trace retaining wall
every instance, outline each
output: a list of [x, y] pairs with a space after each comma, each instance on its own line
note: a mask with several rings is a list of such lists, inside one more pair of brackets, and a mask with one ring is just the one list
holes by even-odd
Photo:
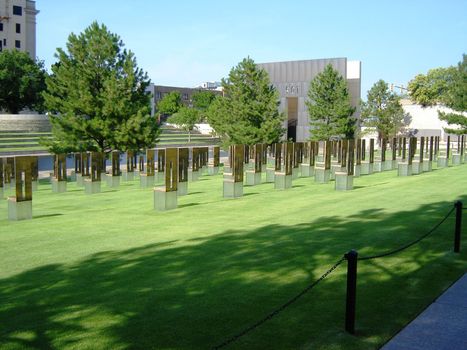
[[39, 114], [0, 114], [0, 131], [19, 131], [42, 132], [51, 132], [51, 125], [48, 116]]

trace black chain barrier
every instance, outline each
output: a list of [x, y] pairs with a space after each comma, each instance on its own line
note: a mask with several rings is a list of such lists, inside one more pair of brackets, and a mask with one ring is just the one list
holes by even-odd
[[245, 335], [249, 333], [269, 320], [278, 314], [296, 301], [312, 289], [319, 283], [323, 280], [339, 266], [345, 259], [345, 256], [339, 260], [318, 279], [309, 285], [299, 293], [276, 309], [271, 312], [260, 320], [248, 327], [243, 330], [230, 338], [216, 346], [212, 349], [220, 349], [234, 342]]
[[395, 254], [408, 248], [419, 242], [430, 235], [431, 234], [440, 226], [444, 223], [453, 212], [456, 208], [454, 206], [438, 224], [437, 224], [429, 231], [428, 232], [417, 239], [394, 250], [387, 252], [375, 255], [364, 257], [359, 257], [358, 260], [360, 261], [375, 259]]

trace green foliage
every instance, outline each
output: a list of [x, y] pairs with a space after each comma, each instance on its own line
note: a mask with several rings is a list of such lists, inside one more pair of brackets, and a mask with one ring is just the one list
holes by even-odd
[[[409, 84], [409, 89], [412, 99], [416, 102], [426, 106], [430, 106], [438, 104], [444, 105], [458, 112], [467, 112], [467, 57], [464, 53], [462, 61], [458, 63], [457, 67], [439, 68], [429, 70], [426, 76], [421, 74], [416, 76]], [[467, 117], [459, 113], [448, 113], [439, 111], [438, 114], [440, 120], [446, 121], [448, 125], [457, 126], [454, 128], [445, 128], [446, 133], [463, 134], [467, 133]]]
[[207, 112], [208, 121], [215, 131], [221, 138], [224, 146], [232, 144], [245, 144], [252, 145], [258, 143], [265, 143], [270, 144], [279, 141], [284, 132], [282, 125], [285, 118], [284, 114], [278, 112], [279, 97], [275, 88], [271, 84], [267, 72], [258, 68], [251, 58], [245, 58], [235, 67], [231, 69], [228, 79], [222, 79], [222, 86], [224, 90], [224, 97], [218, 95], [212, 103]]
[[446, 68], [438, 68], [429, 70], [426, 75], [420, 74], [410, 81], [408, 85], [408, 88], [411, 99], [422, 106], [431, 106], [439, 103], [444, 104], [448, 104], [450, 99], [451, 88], [456, 72], [455, 67], [450, 67]]
[[207, 119], [207, 117], [206, 113], [212, 103], [215, 99], [216, 98], [216, 94], [211, 91], [202, 90], [195, 92], [192, 96], [192, 100], [193, 108], [196, 108], [199, 112], [200, 110], [200, 121]]
[[403, 132], [405, 127], [410, 123], [410, 115], [405, 113], [400, 102], [400, 97], [389, 91], [388, 84], [382, 80], [378, 80], [368, 92], [367, 97], [367, 102], [362, 102], [361, 117], [364, 126], [368, 127], [372, 127], [376, 129], [380, 138], [386, 138], [395, 137], [398, 133]]
[[[462, 62], [459, 62], [456, 70], [455, 71], [453, 82], [450, 86], [450, 97], [446, 105], [455, 111], [460, 112], [467, 112], [467, 55], [464, 54]], [[465, 115], [458, 113], [450, 113], [438, 112], [440, 120], [446, 121], [448, 125], [453, 125], [457, 128], [445, 128], [446, 132], [457, 134], [467, 134], [467, 118]]]
[[45, 87], [45, 78], [46, 74], [41, 61], [36, 62], [27, 55], [29, 54], [15, 50], [5, 50], [0, 53], [0, 110], [5, 110], [9, 113], [16, 114], [25, 108], [28, 108], [43, 112], [43, 99], [41, 94]]
[[191, 140], [191, 133], [194, 128], [196, 123], [200, 122], [201, 116], [202, 116], [201, 112], [197, 109], [183, 106], [179, 110], [178, 112], [169, 117], [167, 121], [172, 124], [176, 125], [180, 128], [188, 132], [188, 142], [192, 141]]
[[467, 55], [464, 54], [463, 57], [462, 62], [459, 62], [457, 67], [456, 72], [453, 83], [451, 86], [451, 96], [448, 106], [457, 111], [467, 111]]
[[355, 118], [351, 116], [355, 113], [355, 108], [351, 106], [349, 94], [346, 80], [330, 65], [327, 65], [324, 70], [311, 81], [308, 93], [308, 99], [305, 103], [308, 109], [310, 124], [310, 135], [312, 140], [327, 140], [331, 138], [353, 138], [355, 131]]
[[177, 113], [179, 110], [183, 105], [181, 101], [181, 97], [180, 92], [176, 91], [172, 91], [164, 95], [162, 99], [158, 102], [157, 106], [157, 110], [159, 114], [170, 115]]
[[94, 22], [79, 35], [70, 34], [67, 44], [67, 51], [59, 48], [56, 55], [60, 62], [52, 66], [52, 75], [46, 79], [47, 91], [44, 95], [46, 107], [57, 115], [51, 116], [54, 139], [45, 143], [53, 153], [57, 146], [69, 150], [89, 150], [110, 151], [115, 149], [122, 150], [135, 150], [155, 146], [159, 132], [159, 127], [155, 119], [150, 116], [149, 95], [145, 90], [149, 83], [147, 74], [137, 67], [136, 59], [131, 51], [126, 50], [118, 35], [109, 32], [105, 26]]
[[216, 94], [210, 91], [202, 90], [195, 92], [192, 96], [193, 107], [198, 109], [201, 110], [207, 110], [212, 103], [216, 97]]

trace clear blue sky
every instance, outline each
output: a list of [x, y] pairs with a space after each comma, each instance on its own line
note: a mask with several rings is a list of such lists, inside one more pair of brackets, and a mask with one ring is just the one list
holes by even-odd
[[178, 0], [174, 1], [146, 0], [78, 0], [36, 0], [36, 7], [41, 11], [37, 17], [37, 55], [49, 67], [55, 60], [54, 55], [58, 46], [64, 48], [69, 34], [82, 32], [93, 20], [106, 24], [111, 31], [120, 35], [126, 46], [136, 54], [139, 66], [144, 69], [155, 84], [182, 86], [193, 86], [204, 81], [218, 80], [228, 75], [229, 70], [243, 58], [250, 55], [257, 63], [279, 61], [339, 57], [362, 61], [362, 97], [366, 96], [367, 91], [379, 78], [391, 83], [406, 84], [412, 77], [431, 68], [456, 64], [467, 51], [467, 0], [348, 1], [280, 0]]

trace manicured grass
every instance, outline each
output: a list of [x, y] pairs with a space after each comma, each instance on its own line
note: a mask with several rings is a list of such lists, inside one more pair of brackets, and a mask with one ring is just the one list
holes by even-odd
[[[349, 249], [357, 249], [362, 256], [393, 249], [424, 234], [448, 212], [456, 199], [467, 200], [467, 164], [405, 178], [397, 177], [395, 170], [355, 179], [353, 192], [335, 193], [333, 183], [320, 185], [307, 178], [295, 179], [293, 189], [277, 192], [270, 183], [245, 188], [243, 199], [227, 200], [222, 198], [222, 176], [202, 177], [200, 181], [189, 184], [190, 195], [179, 198], [179, 209], [167, 212], [154, 212], [152, 189], [140, 189], [138, 181], [123, 183], [118, 190], [110, 189], [103, 184], [102, 193], [88, 196], [73, 183], [68, 183], [68, 193], [52, 194], [49, 184], [41, 184], [33, 199], [34, 220], [19, 222], [7, 222], [7, 201], [0, 201], [0, 267], [0, 349], [56, 348], [63, 349], [209, 349], [253, 323], [297, 293], [321, 275]], [[452, 215], [433, 235], [405, 251], [394, 256], [359, 263], [356, 336], [344, 333], [345, 291], [345, 263], [301, 299], [265, 324], [231, 345], [230, 349], [377, 349], [467, 270], [465, 234], [460, 254], [452, 253], [454, 217]]]

